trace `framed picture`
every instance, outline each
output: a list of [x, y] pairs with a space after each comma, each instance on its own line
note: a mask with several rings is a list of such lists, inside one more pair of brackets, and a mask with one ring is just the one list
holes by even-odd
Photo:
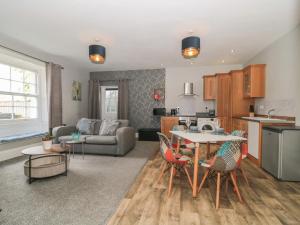
[[165, 92], [164, 88], [156, 88], [155, 90], [154, 88], [153, 99], [156, 101], [163, 101], [165, 97], [165, 93], [164, 90]]
[[73, 81], [72, 86], [72, 99], [75, 101], [81, 101], [81, 83], [78, 81]]

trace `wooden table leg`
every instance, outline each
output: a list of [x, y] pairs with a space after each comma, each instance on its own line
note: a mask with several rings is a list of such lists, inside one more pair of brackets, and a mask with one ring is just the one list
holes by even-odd
[[181, 139], [178, 137], [177, 138], [177, 144], [176, 148], [177, 146], [176, 150], [176, 154], [178, 154], [180, 150]]
[[210, 144], [208, 141], [206, 145], [207, 147], [206, 159], [208, 159], [208, 158], [210, 154]]
[[193, 183], [193, 197], [196, 197], [197, 195], [197, 190], [198, 174], [198, 167], [199, 155], [200, 147], [199, 143], [196, 143], [196, 146], [194, 160], [194, 166]]

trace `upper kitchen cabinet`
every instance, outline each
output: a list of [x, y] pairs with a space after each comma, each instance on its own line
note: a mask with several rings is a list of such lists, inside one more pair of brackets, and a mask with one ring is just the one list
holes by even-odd
[[247, 98], [261, 98], [265, 96], [265, 64], [256, 64], [254, 65], [250, 65], [245, 68], [244, 67], [243, 73], [244, 71], [244, 97]]
[[203, 99], [206, 100], [215, 100], [216, 98], [216, 76], [214, 75], [207, 75], [203, 76]]
[[230, 116], [236, 117], [243, 116], [247, 116], [249, 115], [249, 111], [250, 105], [254, 105], [254, 99], [252, 98], [244, 98], [243, 83], [244, 79], [244, 75], [243, 70], [234, 70], [229, 73], [231, 76], [231, 88], [232, 94], [231, 92], [232, 104], [232, 115]]

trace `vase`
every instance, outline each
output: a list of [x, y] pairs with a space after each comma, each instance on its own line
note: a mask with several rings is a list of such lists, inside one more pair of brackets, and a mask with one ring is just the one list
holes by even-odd
[[51, 149], [52, 145], [52, 140], [48, 140], [46, 141], [42, 141], [44, 150], [48, 150]]

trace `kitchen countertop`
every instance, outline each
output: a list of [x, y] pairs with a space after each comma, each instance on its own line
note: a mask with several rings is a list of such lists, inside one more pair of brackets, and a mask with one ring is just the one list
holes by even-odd
[[270, 119], [266, 117], [261, 116], [257, 116], [255, 117], [234, 117], [232, 118], [239, 119], [253, 122], [257, 122], [267, 124], [272, 124], [276, 123], [281, 124], [293, 124], [296, 122], [294, 121], [284, 119], [270, 118]]
[[300, 130], [300, 126], [266, 126], [262, 129], [264, 129], [277, 132], [281, 133], [282, 131], [287, 130]]

